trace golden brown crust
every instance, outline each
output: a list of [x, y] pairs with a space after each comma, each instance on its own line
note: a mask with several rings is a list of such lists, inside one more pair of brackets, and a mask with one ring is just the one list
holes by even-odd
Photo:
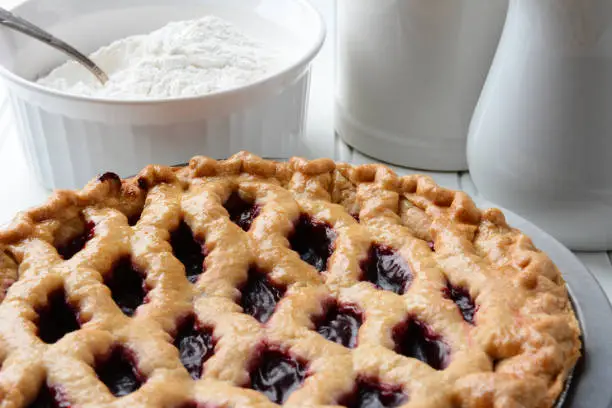
[[[250, 364], [262, 343], [274, 344], [309, 362], [309, 375], [301, 388], [292, 393], [285, 406], [332, 406], [353, 389], [356, 376], [380, 378], [383, 382], [402, 386], [410, 398], [404, 407], [552, 407], [580, 353], [580, 333], [561, 274], [547, 256], [535, 248], [527, 236], [508, 226], [500, 210], [480, 211], [466, 194], [441, 188], [425, 175], [398, 176], [382, 165], [351, 166], [324, 159], [309, 161], [297, 157], [284, 163], [271, 162], [241, 151], [224, 162], [197, 156], [184, 168], [149, 166], [136, 177], [122, 181], [108, 174], [89, 183], [82, 191], [57, 191], [45, 205], [20, 214], [9, 228], [0, 232], [0, 301], [10, 285], [0, 310], [0, 408], [24, 407], [33, 400], [43, 380], [60, 388], [71, 404], [83, 407], [176, 407], [193, 400], [217, 406], [274, 407], [264, 395], [240, 387], [248, 382]], [[419, 319], [443, 337], [453, 351], [450, 365], [443, 372], [393, 352], [392, 330], [409, 316]], [[370, 283], [360, 281], [360, 265], [373, 241], [395, 248], [408, 262], [416, 278], [403, 296], [375, 289]], [[192, 382], [170, 341], [179, 320], [193, 310], [201, 323], [214, 328], [215, 354], [206, 362], [203, 380]], [[338, 236], [326, 273], [320, 274], [290, 249], [286, 239], [301, 212], [332, 225]], [[114, 343], [123, 343], [135, 353], [139, 370], [149, 379], [138, 391], [117, 400], [92, 372], [95, 356], [105, 354]], [[311, 320], [331, 297], [361, 307], [366, 318], [359, 332], [359, 346], [353, 351], [328, 341], [313, 331]], [[129, 255], [140, 271], [145, 271], [150, 300], [131, 319], [121, 314], [102, 282], [116, 260]], [[36, 308], [44, 304], [47, 294], [63, 285], [70, 302], [79, 309], [84, 326], [50, 346], [36, 337]], [[240, 312], [238, 287], [245, 283], [250, 265], [268, 273], [272, 281], [289, 288], [266, 326]], [[183, 265], [170, 254], [169, 233], [183, 220], [207, 243], [206, 271], [193, 286], [186, 279]], [[222, 205], [233, 191], [254, 200], [262, 209], [247, 234], [230, 221]], [[479, 307], [475, 327], [465, 323], [453, 302], [441, 296], [447, 282], [467, 288]], [[82, 231], [86, 222], [95, 222], [95, 235], [83, 250], [67, 261], [62, 261], [54, 247]], [[139, 217], [132, 228], [127, 221]]]

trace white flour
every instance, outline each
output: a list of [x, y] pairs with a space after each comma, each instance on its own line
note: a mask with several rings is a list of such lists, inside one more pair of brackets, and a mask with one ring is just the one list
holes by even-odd
[[109, 76], [109, 80], [104, 87], [85, 69], [72, 60], [55, 69], [47, 76], [37, 81], [42, 85], [73, 94], [122, 99], [156, 99], [172, 97], [203, 95], [248, 84], [267, 76], [280, 63], [278, 53], [244, 34], [232, 24], [218, 17], [208, 16], [197, 20], [173, 22], [147, 35], [132, 36], [115, 42], [94, 52], [91, 57]]

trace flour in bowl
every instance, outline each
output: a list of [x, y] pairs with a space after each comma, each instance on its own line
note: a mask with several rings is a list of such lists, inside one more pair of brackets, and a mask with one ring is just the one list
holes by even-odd
[[128, 99], [156, 99], [204, 95], [249, 84], [268, 76], [280, 63], [279, 52], [240, 31], [236, 26], [218, 17], [208, 16], [196, 20], [173, 22], [147, 35], [138, 35], [119, 40], [94, 52], [91, 57], [109, 76], [109, 81], [103, 86], [84, 68], [72, 60], [55, 69], [47, 76], [38, 80], [38, 84], [73, 94], [107, 98]]

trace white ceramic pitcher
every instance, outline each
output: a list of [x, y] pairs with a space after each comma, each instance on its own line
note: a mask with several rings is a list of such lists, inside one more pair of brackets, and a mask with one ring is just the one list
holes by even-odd
[[412, 167], [434, 170], [463, 170], [467, 168], [465, 150], [469, 123], [495, 52], [505, 19], [508, 0], [337, 0], [337, 23], [336, 130], [346, 142], [366, 154], [391, 163]]
[[612, 0], [511, 0], [507, 20], [499, 47], [471, 125], [468, 147], [468, 158], [471, 174], [478, 189], [486, 198], [527, 217], [572, 248], [590, 250], [612, 249]]

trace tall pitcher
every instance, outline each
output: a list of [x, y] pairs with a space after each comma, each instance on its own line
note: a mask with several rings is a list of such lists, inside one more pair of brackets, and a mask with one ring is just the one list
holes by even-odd
[[468, 161], [473, 180], [480, 191], [486, 198], [526, 216], [574, 249], [612, 249], [612, 0], [511, 0], [506, 23], [495, 59], [472, 121], [468, 145]]

